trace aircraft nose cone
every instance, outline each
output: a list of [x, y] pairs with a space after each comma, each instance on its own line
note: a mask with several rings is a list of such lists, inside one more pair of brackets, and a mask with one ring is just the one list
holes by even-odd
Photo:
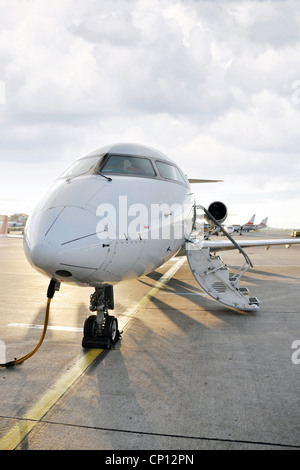
[[109, 245], [105, 245], [108, 238], [103, 239], [98, 236], [98, 230], [97, 226], [99, 219], [96, 215], [82, 208], [68, 206], [35, 211], [30, 219], [24, 235], [24, 251], [30, 263], [41, 273], [51, 277], [68, 282], [86, 283], [87, 279], [102, 266], [109, 252]]
[[30, 255], [31, 261], [36, 267], [41, 269], [44, 271], [51, 270], [49, 269], [55, 264], [57, 259], [58, 248], [57, 244], [51, 241], [45, 241], [34, 246], [32, 250]]

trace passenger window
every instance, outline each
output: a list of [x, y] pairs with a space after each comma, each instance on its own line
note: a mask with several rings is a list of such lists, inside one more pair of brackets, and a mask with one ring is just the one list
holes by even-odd
[[124, 156], [119, 156], [113, 155], [109, 157], [109, 158], [100, 171], [105, 174], [116, 174], [133, 175], [142, 176], [155, 177], [156, 174], [150, 160], [146, 159], [147, 158]]
[[160, 174], [163, 178], [172, 180], [177, 181], [181, 183], [186, 184], [186, 183], [178, 168], [170, 164], [164, 162], [158, 161], [156, 161], [156, 165], [158, 169]]

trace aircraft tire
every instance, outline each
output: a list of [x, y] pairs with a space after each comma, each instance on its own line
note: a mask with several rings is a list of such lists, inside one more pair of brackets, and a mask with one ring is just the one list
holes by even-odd
[[103, 336], [109, 338], [110, 342], [114, 344], [118, 341], [119, 337], [118, 325], [118, 321], [116, 317], [108, 315], [106, 319], [104, 329]]
[[94, 329], [95, 331], [94, 327], [96, 319], [97, 318], [96, 315], [91, 315], [87, 317], [84, 324], [84, 328], [83, 333], [84, 333], [84, 337], [91, 337], [95, 336]]

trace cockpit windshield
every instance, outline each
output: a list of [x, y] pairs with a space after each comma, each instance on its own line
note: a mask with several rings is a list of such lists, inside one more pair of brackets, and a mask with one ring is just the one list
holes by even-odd
[[105, 163], [101, 169], [101, 173], [109, 175], [112, 174], [122, 174], [149, 177], [155, 177], [156, 173], [154, 169], [150, 160], [146, 158], [120, 155], [110, 155], [108, 159]]
[[79, 176], [90, 175], [100, 175], [109, 180], [111, 175], [121, 175], [154, 178], [171, 181], [186, 185], [187, 183], [178, 167], [173, 164], [166, 161], [156, 160], [141, 156], [136, 156], [120, 154], [100, 154], [82, 158], [78, 160], [65, 172], [60, 177], [68, 180]]

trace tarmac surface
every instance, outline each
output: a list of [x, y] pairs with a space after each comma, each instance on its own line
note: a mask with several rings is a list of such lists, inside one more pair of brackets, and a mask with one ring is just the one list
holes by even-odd
[[[260, 310], [255, 313], [246, 313], [227, 308], [209, 298], [195, 281], [185, 257], [172, 259], [158, 270], [137, 280], [114, 286], [115, 308], [113, 313], [118, 319], [122, 337], [114, 349], [108, 351], [86, 350], [81, 347], [83, 322], [89, 313], [89, 297], [93, 289], [62, 284], [51, 303], [49, 327], [43, 344], [36, 354], [21, 365], [0, 369], [0, 449], [59, 450], [206, 450], [300, 450], [300, 249], [300, 245], [291, 247], [253, 248], [246, 250], [255, 267], [246, 273], [244, 285], [249, 287], [250, 294], [260, 299]], [[49, 280], [32, 269], [23, 254], [22, 239], [0, 238], [0, 363], [22, 356], [33, 349], [40, 338], [44, 317]], [[242, 263], [241, 254], [231, 251], [220, 254], [226, 263], [237, 267]], [[277, 237], [289, 238], [289, 232], [265, 230], [248, 236], [260, 238]]]

